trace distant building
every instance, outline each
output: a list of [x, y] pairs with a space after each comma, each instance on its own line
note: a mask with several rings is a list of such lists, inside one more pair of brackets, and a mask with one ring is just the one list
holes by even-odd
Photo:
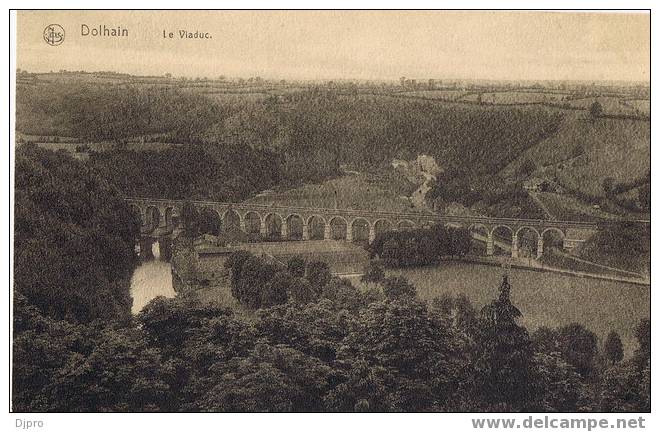
[[393, 159], [391, 164], [395, 169], [400, 168], [407, 168], [409, 164], [407, 161], [400, 159], [395, 159], [397, 158]]
[[542, 185], [545, 181], [544, 179], [537, 178], [533, 178], [528, 180], [523, 183], [523, 189], [530, 191], [541, 191]]
[[537, 178], [532, 178], [523, 183], [523, 189], [530, 191], [541, 192], [551, 192], [560, 194], [564, 194], [564, 189], [559, 185], [555, 182], [547, 179]]
[[433, 156], [422, 154], [417, 157], [415, 162], [418, 166], [420, 171], [428, 173], [434, 176], [442, 172], [442, 168], [439, 167], [435, 160]]

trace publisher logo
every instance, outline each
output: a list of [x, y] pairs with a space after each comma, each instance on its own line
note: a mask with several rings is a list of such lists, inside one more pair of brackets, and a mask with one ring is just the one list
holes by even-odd
[[64, 41], [65, 33], [63, 27], [58, 24], [49, 24], [44, 30], [43, 34], [43, 38], [48, 45], [55, 46], [60, 45]]

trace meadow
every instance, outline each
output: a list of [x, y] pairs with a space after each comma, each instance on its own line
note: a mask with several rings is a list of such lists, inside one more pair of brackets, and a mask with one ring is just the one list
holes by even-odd
[[450, 101], [457, 101], [463, 98], [468, 92], [461, 90], [432, 90], [418, 91], [402, 92], [398, 95], [412, 97], [417, 97], [441, 100]]
[[[511, 269], [509, 280], [512, 287], [511, 295], [512, 301], [523, 313], [522, 323], [532, 332], [541, 326], [558, 327], [575, 322], [582, 324], [595, 332], [601, 345], [610, 331], [615, 330], [620, 334], [626, 354], [631, 355], [635, 347], [634, 327], [639, 320], [650, 316], [650, 287], [619, 282], [576, 277], [559, 274], [517, 269]], [[431, 300], [445, 294], [465, 294], [478, 309], [498, 296], [503, 270], [497, 267], [455, 262], [444, 262], [438, 266], [388, 271], [388, 274], [404, 276], [417, 287], [418, 296], [425, 300]], [[355, 284], [364, 286], [356, 276], [350, 279]]]
[[520, 104], [554, 103], [558, 104], [566, 100], [569, 96], [568, 94], [548, 92], [514, 91], [507, 91], [503, 92], [494, 92], [472, 93], [462, 98], [462, 101], [487, 103], [492, 104], [515, 105]]
[[335, 208], [400, 212], [413, 212], [418, 211], [411, 203], [405, 194], [413, 191], [414, 187], [400, 177], [382, 176], [376, 177], [363, 174], [350, 173], [318, 184], [310, 184], [280, 192], [263, 193], [248, 200], [249, 203], [286, 205], [302, 207]]

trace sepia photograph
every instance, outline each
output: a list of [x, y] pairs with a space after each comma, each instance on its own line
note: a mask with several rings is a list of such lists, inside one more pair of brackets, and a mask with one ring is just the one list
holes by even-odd
[[[651, 11], [427, 10], [10, 10], [10, 181], [9, 412], [33, 417], [12, 416], [11, 427], [32, 430], [41, 413], [467, 413], [464, 428], [529, 428], [545, 418], [545, 428], [586, 429], [594, 418], [600, 428], [646, 428], [651, 402]], [[505, 414], [518, 423], [496, 423]]]

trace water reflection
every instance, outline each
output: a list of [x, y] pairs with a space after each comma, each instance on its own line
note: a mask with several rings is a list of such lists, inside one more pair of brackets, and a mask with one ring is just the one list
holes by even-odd
[[[150, 301], [157, 296], [172, 297], [176, 296], [172, 284], [172, 280], [170, 267], [170, 263], [161, 259], [161, 256], [158, 242], [154, 242], [151, 247], [153, 258], [148, 258], [141, 262], [134, 272], [131, 281], [131, 294], [133, 298], [132, 313], [136, 314]], [[142, 254], [143, 257], [148, 254]]]

